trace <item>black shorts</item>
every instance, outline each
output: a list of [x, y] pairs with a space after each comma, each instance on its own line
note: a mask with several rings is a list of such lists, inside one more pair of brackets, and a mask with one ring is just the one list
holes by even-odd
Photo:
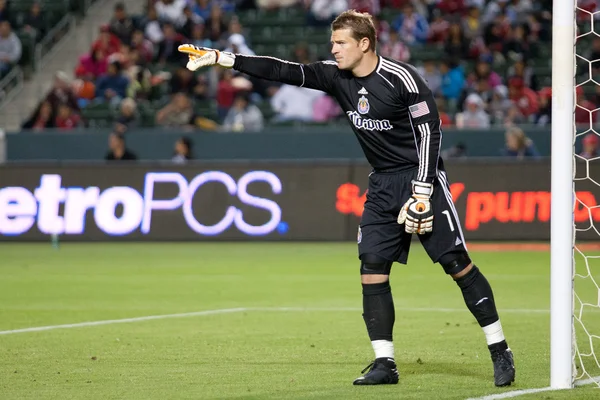
[[[412, 195], [412, 180], [416, 178], [417, 168], [406, 171], [389, 173], [373, 172], [369, 175], [369, 182], [367, 196], [358, 234], [358, 243], [359, 257], [363, 254], [374, 254], [388, 260], [406, 264], [410, 247], [412, 235], [405, 232], [404, 224], [398, 224], [397, 219], [401, 208]], [[465, 242], [456, 210], [453, 204], [449, 185], [445, 171], [439, 170], [435, 180], [431, 203], [434, 213], [432, 233], [417, 235], [428, 255], [435, 264], [443, 254], [458, 251], [466, 251]]]

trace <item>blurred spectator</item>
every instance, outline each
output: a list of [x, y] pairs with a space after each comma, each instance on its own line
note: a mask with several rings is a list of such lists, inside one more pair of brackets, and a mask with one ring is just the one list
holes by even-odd
[[249, 33], [251, 33], [246, 30], [245, 30], [240, 22], [239, 17], [236, 15], [232, 15], [229, 21], [228, 28], [227, 32], [223, 34], [227, 36], [227, 39], [230, 35], [235, 34], [241, 34], [245, 37], [248, 37]]
[[329, 26], [338, 14], [348, 9], [348, 0], [311, 0], [307, 14], [307, 24], [313, 26]]
[[255, 55], [255, 52], [250, 49], [246, 44], [246, 41], [243, 35], [239, 34], [232, 34], [228, 40], [228, 47], [223, 51], [230, 52], [236, 54], [251, 55]]
[[533, 43], [537, 43], [539, 41], [546, 41], [541, 36], [542, 28], [541, 24], [537, 19], [536, 15], [532, 14], [526, 14], [526, 22], [529, 40]]
[[197, 15], [202, 18], [203, 21], [207, 21], [210, 16], [211, 10], [211, 0], [195, 0], [195, 2], [193, 6], [192, 7], [193, 12]]
[[108, 68], [108, 63], [107, 58], [103, 56], [102, 51], [98, 49], [96, 50], [84, 55], [80, 57], [78, 65], [75, 70], [75, 76], [78, 78], [85, 78], [95, 80], [106, 73]]
[[512, 103], [508, 96], [508, 88], [504, 85], [499, 85], [494, 88], [492, 98], [488, 106], [488, 111], [492, 121], [492, 124], [504, 124], [509, 111], [512, 107]]
[[[23, 22], [23, 32], [30, 34], [38, 43], [46, 34], [46, 29], [41, 7], [39, 1], [35, 1], [31, 6], [30, 10]], [[0, 0], [1, 3], [4, 0]]]
[[490, 23], [494, 20], [499, 16], [503, 16], [506, 15], [507, 7], [508, 0], [496, 0], [494, 1], [490, 1], [488, 2], [483, 14], [482, 21], [486, 25]]
[[470, 41], [480, 36], [482, 32], [482, 26], [481, 22], [480, 9], [474, 5], [469, 8], [468, 14], [463, 18], [462, 23], [462, 29], [464, 33], [465, 38]]
[[119, 2], [115, 5], [114, 9], [114, 13], [113, 17], [110, 22], [110, 31], [120, 40], [125, 43], [129, 43], [132, 34], [134, 29], [134, 26], [131, 18], [127, 15], [124, 3]]
[[315, 101], [322, 96], [322, 92], [316, 90], [285, 84], [284, 83], [272, 97], [270, 101], [272, 109], [277, 113], [272, 122], [295, 121], [310, 122], [314, 120], [313, 107]]
[[145, 22], [145, 26], [144, 31], [145, 35], [151, 42], [155, 44], [159, 44], [163, 40], [164, 36], [160, 22], [158, 18], [158, 14], [155, 8], [151, 7], [148, 11], [147, 18]]
[[171, 23], [165, 23], [163, 26], [164, 39], [160, 42], [158, 50], [158, 61], [163, 64], [167, 63], [177, 63], [182, 61], [183, 57], [178, 51], [179, 46], [184, 43], [184, 39], [181, 35], [177, 33], [174, 27]]
[[105, 160], [110, 161], [130, 161], [137, 160], [137, 156], [130, 150], [126, 147], [124, 135], [113, 132], [109, 136], [109, 150], [105, 157]]
[[521, 25], [517, 25], [509, 31], [509, 36], [503, 47], [503, 51], [510, 60], [518, 60], [529, 59], [534, 53], [533, 49], [525, 33], [525, 28]]
[[19, 61], [21, 57], [22, 49], [21, 41], [14, 32], [13, 33], [9, 21], [2, 21], [0, 24], [0, 75], [2, 75], [9, 71], [11, 67]]
[[193, 116], [191, 123], [191, 127], [193, 127], [206, 131], [215, 131], [219, 130], [220, 126], [214, 121], [199, 114], [197, 114]]
[[197, 98], [204, 98], [207, 93], [207, 86], [203, 79], [202, 75], [196, 75], [191, 71], [186, 68], [182, 67], [176, 70], [171, 79], [170, 83], [171, 93], [184, 93], [189, 96]]
[[108, 57], [113, 54], [119, 52], [121, 44], [118, 38], [111, 33], [108, 25], [102, 25], [100, 28], [100, 33], [99, 37], [92, 45], [92, 52], [94, 53], [98, 51], [102, 54], [102, 57]]
[[462, 142], [460, 142], [455, 145], [454, 145], [447, 149], [443, 150], [442, 149], [441, 155], [444, 159], [459, 158], [463, 158], [467, 156], [466, 152], [467, 150], [466, 145]]
[[600, 146], [600, 139], [597, 134], [593, 133], [589, 133], [584, 136], [582, 142], [583, 148], [581, 153], [579, 155], [586, 159], [590, 159], [598, 157], [600, 155], [598, 151]]
[[155, 4], [156, 11], [160, 20], [176, 25], [180, 26], [184, 16], [183, 10], [186, 5], [186, 0], [157, 0]]
[[428, 37], [427, 42], [435, 44], [442, 44], [446, 42], [448, 35], [450, 24], [448, 20], [444, 18], [444, 17], [440, 10], [437, 8], [433, 10], [433, 19], [430, 25], [428, 33]]
[[192, 150], [192, 142], [190, 138], [184, 136], [178, 139], [175, 144], [174, 150], [174, 154], [172, 158], [172, 162], [179, 164], [183, 164], [188, 161], [193, 159]]
[[378, 16], [381, 10], [380, 4], [380, 0], [348, 0], [348, 9], [353, 9], [360, 12], [367, 12], [373, 16]]
[[532, 4], [531, 0], [510, 0], [507, 5], [506, 10], [506, 14], [510, 20], [514, 24], [521, 24], [526, 20], [526, 16], [531, 13], [532, 9]]
[[538, 112], [535, 117], [535, 124], [542, 126], [546, 126], [550, 124], [552, 115], [551, 106], [552, 103], [551, 98], [551, 87], [547, 87], [540, 90], [539, 95], [539, 104], [540, 106]]
[[397, 32], [404, 42], [408, 44], [408, 45], [421, 44], [425, 43], [429, 34], [429, 27], [426, 19], [422, 15], [415, 13], [413, 4], [409, 2], [404, 5], [402, 13], [392, 22], [392, 29]]
[[120, 103], [122, 99], [126, 97], [126, 93], [129, 83], [128, 78], [122, 74], [122, 69], [119, 62], [114, 62], [108, 65], [107, 73], [98, 79], [96, 87], [96, 101], [105, 101], [116, 107]]
[[512, 77], [516, 77], [521, 78], [526, 86], [535, 91], [539, 89], [538, 81], [537, 77], [532, 68], [527, 66], [525, 60], [517, 59], [513, 65], [507, 69], [507, 76]]
[[323, 94], [315, 100], [313, 104], [313, 121], [321, 123], [333, 120], [342, 115], [342, 110], [338, 104], [330, 95]]
[[379, 44], [383, 44], [389, 41], [389, 33], [391, 32], [391, 28], [388, 22], [380, 19], [374, 16], [373, 17], [373, 22], [376, 32], [376, 37]]
[[452, 113], [457, 109], [457, 102], [461, 94], [465, 84], [465, 79], [462, 67], [454, 61], [443, 61], [440, 65], [440, 71], [442, 80], [441, 83], [441, 91], [442, 95], [446, 100], [448, 104], [448, 110]]
[[55, 114], [58, 110], [59, 105], [63, 104], [67, 104], [70, 108], [78, 111], [79, 109], [77, 99], [72, 89], [70, 80], [64, 71], [58, 71], [55, 75], [54, 80], [54, 84], [46, 98], [46, 100], [52, 105], [53, 114]]
[[233, 79], [233, 70], [225, 69], [221, 71], [222, 76], [218, 84], [217, 97], [216, 96], [217, 106], [217, 112], [219, 119], [219, 121], [223, 121], [230, 109], [233, 104], [237, 90], [232, 83]]
[[464, 13], [466, 5], [464, 0], [439, 0], [436, 6], [446, 15], [453, 16], [457, 15], [461, 15]]
[[183, 11], [183, 17], [181, 25], [179, 30], [182, 35], [186, 38], [191, 38], [193, 27], [200, 24], [204, 24], [204, 20], [200, 17], [192, 12], [192, 9], [186, 5]]
[[517, 127], [511, 127], [505, 132], [506, 146], [502, 151], [502, 154], [507, 157], [513, 157], [519, 159], [523, 159], [528, 157], [533, 158], [538, 158], [539, 154], [532, 140], [526, 136], [523, 130]]
[[93, 79], [89, 77], [83, 77], [80, 79], [76, 79], [71, 86], [73, 93], [78, 100], [77, 101], [80, 108], [84, 108], [95, 98], [95, 94], [96, 90], [95, 87], [95, 83]]
[[52, 105], [49, 101], [42, 101], [38, 107], [31, 118], [24, 123], [22, 127], [24, 129], [31, 129], [37, 131], [42, 131], [49, 128], [55, 128]]
[[131, 49], [137, 51], [143, 63], [147, 63], [152, 61], [154, 57], [154, 46], [152, 42], [144, 37], [144, 33], [140, 30], [136, 30], [132, 33], [131, 42]]
[[509, 91], [509, 98], [516, 106], [521, 115], [527, 120], [538, 112], [539, 105], [538, 104], [537, 94], [532, 90], [524, 85], [523, 79], [518, 77], [509, 78], [509, 83], [508, 87]]
[[58, 109], [57, 115], [55, 121], [55, 127], [59, 129], [65, 130], [69, 130], [77, 127], [81, 124], [81, 120], [80, 116], [76, 113], [66, 104], [61, 104]]
[[138, 126], [140, 121], [140, 117], [137, 111], [137, 105], [135, 101], [131, 98], [126, 98], [121, 101], [119, 114], [116, 119], [115, 124], [118, 131], [123, 133], [129, 129], [134, 128]]
[[196, 46], [201, 47], [206, 47], [213, 48], [213, 42], [209, 39], [205, 37], [205, 24], [197, 24], [192, 27], [190, 43]]
[[[217, 3], [213, 3], [211, 7], [211, 12], [209, 18], [205, 22], [205, 27], [206, 37], [210, 39], [214, 43], [219, 42], [219, 40], [228, 29], [228, 27], [224, 19], [223, 12], [219, 5]], [[221, 45], [217, 47], [222, 48]]]
[[452, 119], [447, 112], [446, 108], [447, 110], [446, 102], [443, 98], [439, 97], [436, 97], [435, 99], [437, 107], [438, 107], [438, 111], [440, 118], [440, 122], [442, 126], [448, 127], [452, 126]]
[[399, 61], [406, 62], [410, 61], [410, 52], [409, 48], [399, 37], [398, 32], [392, 30], [390, 33], [389, 41], [381, 45], [380, 49], [380, 53], [382, 56], [391, 58]]
[[256, 0], [256, 6], [261, 9], [270, 10], [281, 8], [286, 8], [295, 5], [302, 0]]
[[0, 0], [0, 21], [9, 21], [10, 19], [9, 9], [8, 9], [6, 0]]
[[465, 111], [457, 114], [456, 117], [456, 126], [460, 129], [486, 129], [490, 127], [490, 119], [488, 114], [484, 110], [484, 103], [482, 99], [478, 94], [472, 93], [466, 98], [465, 105], [466, 103]]
[[464, 35], [461, 25], [457, 23], [454, 23], [450, 25], [447, 38], [444, 47], [445, 52], [448, 57], [456, 59], [462, 60], [467, 58], [469, 54], [469, 42]]
[[167, 105], [160, 109], [156, 115], [156, 124], [167, 127], [189, 127], [192, 121], [193, 111], [191, 100], [183, 93], [178, 93], [173, 96], [171, 101]]
[[247, 93], [241, 92], [236, 95], [233, 105], [225, 118], [223, 130], [230, 131], [259, 131], [263, 129], [264, 122], [262, 113], [256, 105], [250, 103], [249, 96]]
[[132, 55], [132, 51], [130, 45], [127, 43], [122, 43], [120, 47], [119, 51], [111, 55], [107, 60], [109, 65], [115, 62], [119, 62], [123, 71], [126, 71], [130, 67], [131, 67], [134, 62]]
[[590, 127], [598, 121], [598, 113], [596, 112], [592, 113], [591, 111], [597, 107], [591, 101], [586, 98], [583, 87], [579, 85], [576, 89], [576, 97], [575, 120], [576, 124]]
[[431, 59], [427, 59], [423, 61], [423, 65], [419, 67], [418, 70], [422, 77], [426, 80], [427, 84], [434, 95], [435, 96], [439, 95], [442, 81], [442, 76], [435, 63], [435, 60]]
[[313, 61], [311, 57], [309, 47], [307, 43], [303, 42], [297, 42], [293, 50], [292, 56], [290, 57], [290, 61], [302, 64], [308, 64]]
[[151, 72], [146, 67], [134, 66], [128, 71], [127, 76], [129, 80], [129, 84], [127, 90], [127, 96], [135, 100], [150, 100], [152, 94], [153, 84], [160, 85], [171, 76], [166, 72], [159, 72], [156, 76], [152, 76]]
[[500, 57], [504, 58], [503, 54], [505, 38], [509, 35], [510, 25], [506, 19], [502, 16], [498, 16], [493, 22], [486, 26], [484, 30], [484, 36], [483, 36], [485, 45], [489, 48], [494, 57]]
[[475, 65], [475, 69], [470, 75], [468, 79], [468, 84], [472, 85], [481, 80], [486, 80], [487, 86], [490, 90], [501, 84], [502, 84], [502, 78], [494, 70], [493, 72], [489, 63], [483, 60], [479, 60]]

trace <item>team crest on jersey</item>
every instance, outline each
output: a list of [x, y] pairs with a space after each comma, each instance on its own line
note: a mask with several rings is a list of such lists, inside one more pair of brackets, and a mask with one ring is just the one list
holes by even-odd
[[361, 114], [366, 114], [369, 112], [370, 108], [370, 106], [367, 98], [363, 95], [364, 96], [361, 96], [358, 102], [358, 112]]

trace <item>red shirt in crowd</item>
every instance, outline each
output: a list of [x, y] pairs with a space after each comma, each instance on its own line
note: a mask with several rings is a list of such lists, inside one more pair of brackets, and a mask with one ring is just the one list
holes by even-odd
[[64, 118], [59, 116], [57, 117], [55, 122], [56, 128], [65, 129], [72, 129], [76, 127], [79, 123], [81, 119], [80, 119], [79, 115], [73, 113], [67, 117]]

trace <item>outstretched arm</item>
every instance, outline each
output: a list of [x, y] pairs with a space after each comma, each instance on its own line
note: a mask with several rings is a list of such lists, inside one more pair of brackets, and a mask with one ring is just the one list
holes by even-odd
[[227, 68], [231, 68], [255, 77], [323, 91], [330, 93], [333, 79], [338, 70], [335, 62], [327, 61], [308, 64], [302, 64], [281, 60], [273, 57], [261, 56], [236, 55], [212, 49], [198, 47], [188, 44], [179, 46], [179, 51], [186, 53], [191, 57], [186, 68], [194, 71], [204, 66], [219, 65]]

